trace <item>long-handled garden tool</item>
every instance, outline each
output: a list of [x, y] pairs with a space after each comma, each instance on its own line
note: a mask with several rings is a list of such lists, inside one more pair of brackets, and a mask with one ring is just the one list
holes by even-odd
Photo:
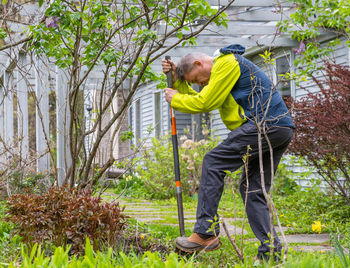
[[[173, 148], [174, 164], [175, 173], [176, 191], [177, 198], [178, 218], [179, 221], [180, 235], [185, 237], [184, 219], [183, 204], [182, 195], [182, 191], [180, 177], [179, 159], [178, 150], [178, 145], [177, 134], [175, 116], [175, 112], [170, 105], [171, 119], [172, 141]], [[171, 69], [167, 74], [167, 82], [168, 88], [173, 88], [172, 74]], [[170, 56], [166, 56], [165, 58], [166, 60], [170, 60]]]

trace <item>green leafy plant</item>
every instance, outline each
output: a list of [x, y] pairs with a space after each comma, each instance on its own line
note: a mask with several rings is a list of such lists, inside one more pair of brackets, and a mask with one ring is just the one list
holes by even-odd
[[296, 166], [295, 165], [297, 161], [292, 157], [288, 157], [288, 159], [284, 158], [283, 158], [278, 167], [274, 177], [274, 190], [275, 194], [280, 195], [287, 195], [285, 196], [292, 194], [297, 191], [300, 187], [296, 182], [296, 178], [301, 175], [296, 175], [290, 167], [292, 165]]
[[[332, 242], [333, 245], [335, 249], [335, 252], [339, 258], [344, 268], [346, 268], [350, 266], [350, 251], [348, 252], [348, 256], [345, 254], [344, 249], [340, 243], [339, 238], [340, 237], [332, 232], [331, 231], [330, 235]], [[350, 244], [349, 242], [348, 249], [350, 249]]]
[[52, 186], [53, 182], [53, 178], [47, 175], [39, 173], [31, 172], [24, 172], [21, 170], [15, 170], [10, 174], [8, 175], [6, 183], [8, 184], [8, 188], [9, 194], [13, 194], [27, 192], [36, 193], [38, 194], [46, 192], [48, 188]]
[[[140, 164], [135, 168], [138, 175], [144, 182], [144, 187], [148, 197], [153, 198], [171, 198], [175, 191], [174, 174], [172, 145], [169, 136], [151, 139], [151, 145], [142, 151], [142, 156], [138, 160]], [[179, 148], [180, 169], [182, 189], [185, 195], [192, 196], [198, 192], [202, 165], [202, 160], [206, 152], [208, 152], [218, 144], [218, 139], [210, 136], [199, 141], [194, 141], [184, 136], [180, 138], [181, 144]]]
[[226, 173], [225, 182], [231, 188], [232, 186], [232, 190], [235, 192], [238, 192], [239, 190], [239, 186], [241, 181], [241, 177], [243, 173], [243, 169], [241, 168], [233, 172], [226, 170], [225, 173]]
[[109, 245], [114, 245], [121, 238], [122, 230], [126, 222], [126, 216], [122, 213], [124, 208], [120, 208], [118, 203], [103, 203], [101, 198], [92, 196], [89, 190], [80, 191], [76, 189], [69, 189], [65, 187], [59, 188], [50, 188], [48, 192], [42, 195], [30, 194], [17, 194], [10, 197], [8, 201], [7, 221], [8, 220], [16, 224], [17, 233], [23, 237], [24, 241], [29, 247], [37, 242], [51, 241], [55, 246], [67, 245], [70, 244], [72, 251], [78, 253], [82, 252], [86, 235], [91, 240], [95, 249], [98, 249], [102, 243]]
[[110, 185], [110, 188], [113, 188], [113, 192], [118, 195], [129, 196], [127, 197], [144, 198], [145, 196], [145, 188], [144, 181], [140, 178], [134, 175], [126, 175], [128, 176], [123, 176], [119, 181], [114, 183]]
[[12, 230], [15, 228], [15, 224], [5, 221], [7, 207], [5, 201], [1, 201], [3, 202], [0, 202], [0, 266], [5, 263], [7, 263], [10, 261], [14, 260], [19, 253], [20, 253], [21, 237], [18, 235], [11, 235]]
[[344, 226], [349, 225], [350, 213], [350, 208], [342, 198], [320, 189], [320, 182], [316, 182], [308, 187], [298, 189], [293, 193], [286, 195], [275, 195], [275, 200], [277, 208], [280, 213], [280, 220], [284, 226], [300, 229], [304, 232], [311, 232], [311, 228], [309, 226], [315, 221], [321, 221], [326, 224], [328, 228], [325, 228], [325, 230], [333, 229], [341, 224]]
[[139, 267], [153, 267], [166, 268], [179, 267], [177, 268], [186, 267], [195, 267], [192, 261], [187, 262], [175, 253], [171, 253], [163, 258], [158, 252], [147, 252], [140, 256], [133, 254], [126, 255], [125, 253], [121, 252], [115, 255], [110, 247], [105, 254], [99, 251], [95, 252], [91, 244], [89, 239], [86, 239], [85, 250], [85, 254], [78, 258], [75, 255], [70, 258], [69, 256], [70, 248], [57, 247], [53, 255], [49, 257], [44, 256], [44, 252], [42, 250], [40, 245], [36, 244], [33, 247], [30, 252], [23, 246], [22, 247], [21, 255], [22, 261], [20, 265], [16, 262], [11, 262], [8, 267], [10, 268], [19, 267], [27, 268], [42, 267], [54, 268], [55, 267], [75, 268], [92, 267], [118, 268]]

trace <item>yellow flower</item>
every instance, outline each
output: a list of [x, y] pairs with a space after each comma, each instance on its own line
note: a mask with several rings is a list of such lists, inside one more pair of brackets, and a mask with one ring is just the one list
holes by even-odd
[[326, 251], [324, 250], [319, 251], [322, 253], [326, 253]]
[[321, 222], [319, 221], [314, 221], [314, 224], [312, 224], [312, 231], [320, 233], [322, 228]]
[[144, 236], [142, 235], [139, 236], [141, 237], [139, 238], [144, 239]]
[[303, 249], [305, 248], [300, 248], [301, 251], [305, 250]]
[[288, 227], [289, 227], [292, 225], [290, 224], [285, 225]]
[[280, 217], [284, 217], [286, 215], [282, 214], [281, 213]]

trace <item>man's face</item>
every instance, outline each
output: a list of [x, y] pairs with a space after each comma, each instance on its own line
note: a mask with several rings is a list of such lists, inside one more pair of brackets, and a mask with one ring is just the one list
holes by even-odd
[[184, 77], [186, 81], [192, 84], [195, 83], [199, 85], [200, 86], [204, 86], [208, 84], [209, 82], [210, 77], [211, 67], [210, 65], [205, 63], [206, 62], [202, 62], [196, 63], [195, 61], [195, 66], [190, 72], [185, 74]]

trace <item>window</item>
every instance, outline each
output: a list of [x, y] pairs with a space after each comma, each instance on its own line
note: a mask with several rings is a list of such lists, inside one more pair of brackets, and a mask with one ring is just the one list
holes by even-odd
[[284, 99], [290, 97], [291, 95], [291, 81], [289, 80], [284, 79], [281, 75], [285, 75], [286, 73], [290, 73], [290, 63], [291, 65], [290, 55], [285, 55], [281, 56], [276, 59], [276, 64], [277, 84], [277, 89], [281, 95]]
[[162, 118], [161, 113], [161, 94], [160, 92], [156, 92], [154, 95], [154, 121], [155, 137], [159, 137], [161, 134], [162, 125], [161, 118]]

